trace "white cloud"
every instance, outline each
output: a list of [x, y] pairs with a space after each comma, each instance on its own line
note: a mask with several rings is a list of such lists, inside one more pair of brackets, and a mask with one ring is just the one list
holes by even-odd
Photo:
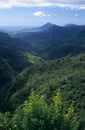
[[44, 16], [49, 17], [55, 16], [56, 18], [57, 14], [53, 13], [49, 14], [47, 14], [41, 11], [36, 11], [38, 12], [34, 12], [33, 15], [35, 16], [46, 17]]
[[34, 16], [38, 16], [43, 17], [47, 15], [41, 11], [38, 11], [33, 13]]
[[40, 7], [45, 7], [52, 6], [57, 7], [55, 6], [60, 7], [65, 7], [73, 9], [75, 8], [76, 9], [85, 9], [85, 0], [0, 0], [0, 8], [4, 8], [19, 7], [29, 7], [33, 6]]

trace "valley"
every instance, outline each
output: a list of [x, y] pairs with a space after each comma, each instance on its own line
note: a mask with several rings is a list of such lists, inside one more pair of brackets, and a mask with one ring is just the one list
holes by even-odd
[[[85, 130], [85, 116], [84, 118], [85, 112], [85, 25], [72, 25], [60, 26], [48, 23], [40, 27], [24, 30], [13, 32], [9, 34], [7, 32], [0, 32], [0, 129], [3, 130], [34, 130], [41, 128], [40, 130], [48, 130], [46, 129], [55, 130]], [[58, 121], [62, 123], [62, 128], [60, 123], [56, 127], [56, 122], [58, 123]], [[45, 118], [48, 123], [49, 124], [45, 124]], [[51, 114], [53, 109], [54, 115]], [[37, 113], [38, 110], [41, 113]], [[37, 123], [40, 126], [36, 126]], [[57, 92], [57, 97], [56, 95]]]

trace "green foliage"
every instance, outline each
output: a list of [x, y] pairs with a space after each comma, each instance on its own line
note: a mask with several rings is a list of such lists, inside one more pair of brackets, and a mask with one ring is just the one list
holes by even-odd
[[47, 129], [52, 130], [77, 130], [77, 126], [78, 126], [76, 118], [73, 107], [70, 107], [68, 110], [67, 114], [64, 113], [63, 107], [63, 103], [61, 99], [60, 92], [57, 92], [56, 96], [54, 96], [52, 104], [48, 105], [47, 104], [45, 101], [44, 97], [38, 95], [33, 91], [32, 91], [30, 96], [28, 100], [24, 102], [24, 104], [16, 110], [16, 114], [15, 112], [12, 122], [13, 120], [13, 129], [22, 130], [49, 130]]
[[14, 127], [15, 126], [17, 126], [17, 129], [22, 129], [26, 130], [31, 129], [31, 130], [44, 129], [43, 127], [46, 127], [44, 126], [45, 122], [44, 119], [47, 118], [46, 115], [48, 110], [47, 109], [47, 104], [45, 102], [43, 97], [39, 97], [41, 96], [35, 94], [34, 91], [32, 91], [31, 96], [30, 96], [28, 101], [25, 101], [25, 102], [21, 108], [18, 108], [18, 114], [16, 111], [16, 115], [15, 113], [13, 120], [15, 123]]
[[[69, 106], [68, 113], [64, 116], [65, 120], [65, 124], [66, 130], [68, 129], [71, 130], [76, 130], [78, 127], [78, 122], [76, 122], [77, 119], [75, 113], [74, 114], [74, 109], [72, 105], [70, 108]], [[76, 124], [76, 125], [75, 126], [75, 124]]]
[[34, 89], [37, 93], [46, 97], [46, 101], [49, 103], [51, 102], [54, 94], [56, 90], [60, 89], [61, 90], [61, 94], [64, 101], [64, 105], [65, 109], [72, 103], [73, 100], [74, 104], [74, 108], [78, 116], [78, 119], [81, 125], [80, 126], [84, 127], [84, 120], [83, 115], [85, 112], [84, 108], [85, 106], [84, 101], [85, 103], [85, 97], [84, 99], [85, 91], [85, 79], [84, 81], [85, 73], [85, 55], [83, 54], [82, 54], [75, 57], [69, 57], [52, 61], [48, 62], [50, 63], [38, 64], [40, 65], [35, 65], [25, 70], [17, 76], [17, 81], [10, 87], [9, 92], [9, 98], [13, 107], [14, 108], [18, 107], [18, 105], [23, 103], [27, 98], [30, 93], [31, 89]]
[[11, 126], [10, 128], [11, 125], [10, 122], [11, 124], [11, 117], [10, 112], [5, 112], [5, 114], [0, 113], [0, 130], [11, 130]]

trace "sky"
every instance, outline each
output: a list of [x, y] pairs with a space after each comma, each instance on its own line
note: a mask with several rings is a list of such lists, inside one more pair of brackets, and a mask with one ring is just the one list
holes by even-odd
[[48, 22], [59, 25], [64, 25], [70, 23], [78, 24], [81, 25], [85, 25], [85, 0], [0, 0], [0, 26], [39, 26], [44, 24]]

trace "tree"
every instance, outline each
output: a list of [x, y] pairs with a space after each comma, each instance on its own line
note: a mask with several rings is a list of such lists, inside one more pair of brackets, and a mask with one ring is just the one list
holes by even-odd
[[68, 130], [77, 130], [78, 126], [77, 117], [74, 111], [74, 107], [72, 106], [68, 108], [68, 110], [67, 114], [64, 115], [65, 122], [64, 120], [65, 123], [64, 124], [65, 128], [63, 129]]
[[53, 114], [54, 122], [54, 129], [59, 130], [77, 130], [78, 126], [77, 117], [74, 111], [74, 108], [72, 104], [67, 110], [66, 109], [67, 113], [65, 113], [64, 108], [64, 102], [62, 102], [62, 99], [60, 94], [60, 90], [58, 90], [58, 91], [54, 97], [53, 100], [54, 116]]
[[59, 89], [53, 99], [53, 103], [54, 113], [53, 117], [54, 119], [54, 129], [63, 130], [64, 116], [63, 106], [62, 99], [60, 94], [60, 90]]
[[24, 104], [19, 107], [16, 111], [16, 114], [15, 112], [12, 122], [13, 120], [13, 129], [15, 130], [16, 127], [16, 130], [49, 130], [47, 129], [52, 130], [77, 130], [77, 126], [78, 124], [76, 122], [76, 115], [75, 115], [73, 106], [69, 107], [67, 111], [69, 112], [65, 113], [62, 100], [59, 89], [58, 91], [54, 97], [53, 96], [53, 101], [49, 106], [46, 102], [44, 98], [44, 96], [39, 96], [41, 95], [37, 94], [32, 90], [31, 94], [28, 99], [28, 100], [24, 102]]
[[34, 93], [36, 92], [32, 91], [30, 96], [29, 99], [30, 100], [25, 101], [22, 107], [22, 109], [18, 108], [15, 115], [14, 116], [13, 121], [15, 122], [15, 126], [17, 129], [18, 130], [23, 130], [21, 129], [26, 130], [40, 130], [38, 129], [42, 130], [45, 129], [45, 124], [46, 124], [45, 120], [46, 121], [48, 117], [48, 107], [45, 101], [43, 96], [40, 96]]

